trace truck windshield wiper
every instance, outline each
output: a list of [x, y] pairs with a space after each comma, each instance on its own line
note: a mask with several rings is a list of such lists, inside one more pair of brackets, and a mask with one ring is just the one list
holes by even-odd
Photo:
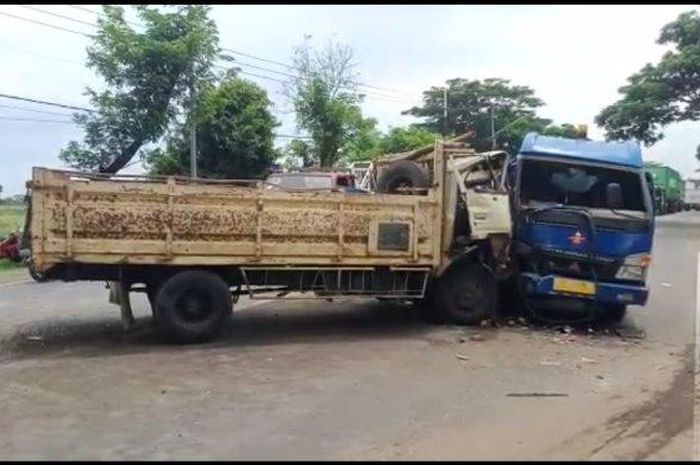
[[614, 214], [618, 216], [638, 221], [646, 221], [646, 218], [640, 218], [634, 215], [624, 213], [612, 208], [608, 209]]

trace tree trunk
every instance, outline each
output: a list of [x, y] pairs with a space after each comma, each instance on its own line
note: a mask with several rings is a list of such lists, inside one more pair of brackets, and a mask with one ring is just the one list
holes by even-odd
[[133, 142], [116, 158], [112, 161], [106, 166], [100, 167], [99, 172], [102, 173], [116, 173], [122, 168], [131, 160], [142, 145], [145, 141], [142, 137]]

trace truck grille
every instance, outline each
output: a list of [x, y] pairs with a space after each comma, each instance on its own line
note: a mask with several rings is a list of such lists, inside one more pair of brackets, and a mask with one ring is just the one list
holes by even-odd
[[601, 281], [614, 280], [619, 267], [619, 263], [613, 262], [610, 263], [595, 261], [591, 264], [584, 259], [580, 259], [543, 255], [536, 261], [537, 267], [536, 271], [543, 275], [552, 274], [574, 278], [593, 279], [594, 277]]

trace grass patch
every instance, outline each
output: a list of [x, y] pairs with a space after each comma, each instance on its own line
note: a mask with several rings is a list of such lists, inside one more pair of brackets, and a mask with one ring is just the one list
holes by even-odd
[[0, 239], [6, 236], [11, 232], [23, 229], [26, 208], [24, 206], [0, 205]]
[[19, 269], [25, 266], [21, 263], [17, 263], [6, 259], [0, 259], [0, 272], [18, 269]]

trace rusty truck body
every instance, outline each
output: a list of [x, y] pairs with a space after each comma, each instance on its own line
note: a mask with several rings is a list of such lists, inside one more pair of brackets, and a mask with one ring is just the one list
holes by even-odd
[[181, 341], [209, 340], [233, 310], [233, 302], [244, 293], [253, 298], [334, 298], [360, 296], [421, 302], [432, 295], [440, 302], [429, 315], [472, 324], [490, 312], [495, 304], [495, 277], [503, 264], [511, 226], [507, 193], [501, 188], [500, 171], [506, 154], [477, 154], [463, 144], [436, 142], [431, 153], [411, 162], [429, 172], [430, 184], [413, 192], [360, 194], [316, 189], [267, 189], [264, 181], [224, 181], [170, 177], [101, 175], [36, 168], [28, 185], [30, 202], [27, 230], [31, 251], [31, 267], [51, 280], [104, 280], [112, 283], [112, 301], [121, 305], [124, 324], [131, 322], [129, 292], [147, 292], [156, 322]]

